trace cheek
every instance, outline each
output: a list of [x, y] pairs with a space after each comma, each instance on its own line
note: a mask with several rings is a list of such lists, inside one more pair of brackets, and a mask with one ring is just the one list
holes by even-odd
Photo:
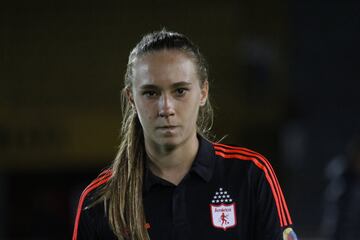
[[190, 121], [188, 122], [195, 122], [196, 125], [197, 115], [198, 117], [198, 112], [200, 105], [199, 100], [196, 95], [191, 101], [185, 108], [186, 112], [188, 116], [187, 117]]
[[136, 110], [140, 121], [142, 124], [142, 126], [145, 122], [150, 120], [154, 118], [153, 115], [154, 115], [153, 110], [153, 106], [152, 108], [151, 104], [147, 104], [141, 101], [135, 101]]
[[191, 107], [190, 107], [192, 111], [193, 114], [197, 112], [200, 107], [200, 105], [201, 99], [200, 94], [195, 94], [197, 95], [192, 96], [191, 103], [190, 102]]

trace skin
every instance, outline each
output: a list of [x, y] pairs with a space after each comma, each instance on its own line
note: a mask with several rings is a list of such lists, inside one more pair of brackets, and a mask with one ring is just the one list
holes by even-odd
[[149, 166], [153, 173], [164, 179], [177, 185], [189, 170], [197, 152], [199, 144], [196, 134], [196, 124], [199, 108], [205, 104], [208, 96], [208, 81], [201, 84], [198, 76], [196, 72], [196, 67], [191, 57], [179, 50], [161, 50], [146, 54], [135, 61], [133, 70], [134, 76], [132, 87], [127, 90], [128, 98], [135, 108], [144, 132], [145, 148], [150, 159]]

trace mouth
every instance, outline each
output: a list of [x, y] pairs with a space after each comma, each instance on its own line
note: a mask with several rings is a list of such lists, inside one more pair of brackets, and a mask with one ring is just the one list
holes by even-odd
[[174, 137], [179, 131], [179, 126], [173, 125], [163, 125], [156, 128], [157, 133], [161, 135], [158, 136], [165, 137]]
[[177, 128], [177, 126], [173, 125], [166, 125], [164, 126], [160, 126], [156, 128], [158, 129], [167, 130], [171, 130]]

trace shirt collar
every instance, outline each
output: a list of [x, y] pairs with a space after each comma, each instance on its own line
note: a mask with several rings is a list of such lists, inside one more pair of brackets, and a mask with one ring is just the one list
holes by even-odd
[[[210, 181], [213, 174], [215, 163], [215, 156], [214, 149], [212, 143], [200, 135], [197, 135], [199, 142], [199, 146], [198, 151], [194, 160], [191, 168], [189, 172], [195, 173], [208, 183]], [[149, 191], [152, 186], [156, 184], [166, 185], [170, 186], [171, 184], [153, 174], [145, 163], [144, 184], [144, 190]]]
[[208, 182], [210, 181], [213, 174], [215, 163], [215, 152], [212, 143], [203, 137], [199, 135], [198, 134], [199, 144], [199, 148], [196, 156], [190, 171], [192, 171], [196, 173], [206, 181]]

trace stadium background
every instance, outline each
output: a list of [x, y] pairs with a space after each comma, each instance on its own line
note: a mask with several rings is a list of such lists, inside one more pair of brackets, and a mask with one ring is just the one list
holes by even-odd
[[116, 152], [120, 122], [120, 91], [129, 51], [144, 33], [164, 28], [184, 33], [199, 45], [210, 65], [211, 99], [215, 107], [215, 120], [214, 131], [219, 139], [227, 134], [224, 142], [237, 144], [260, 151], [270, 159], [276, 170], [286, 196], [298, 234], [303, 239], [322, 239], [321, 225], [323, 212], [323, 194], [326, 184], [324, 169], [329, 160], [343, 152], [350, 137], [359, 130], [360, 116], [358, 100], [359, 79], [360, 1], [283, 1], [191, 0], [175, 1], [54, 1], [36, 0], [1, 3], [0, 12], [0, 239], [70, 239], [75, 206], [82, 188], [112, 161]]

